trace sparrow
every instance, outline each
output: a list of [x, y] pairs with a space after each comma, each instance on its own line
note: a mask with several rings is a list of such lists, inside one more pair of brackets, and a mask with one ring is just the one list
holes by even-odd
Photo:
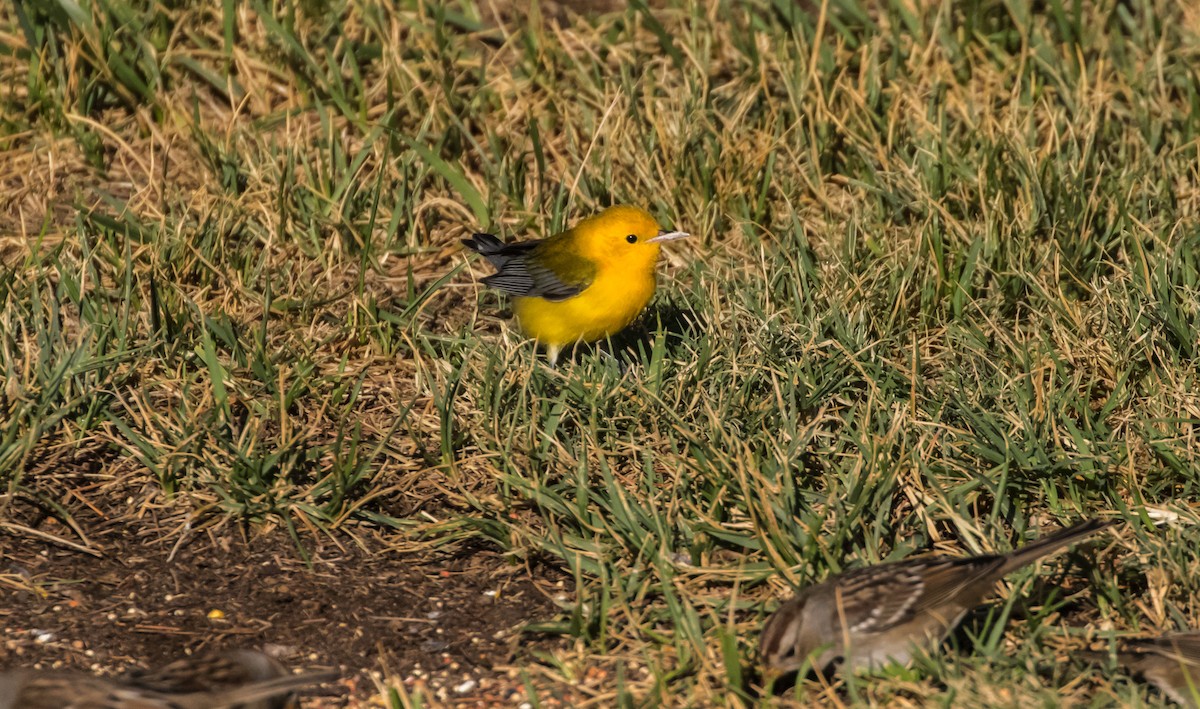
[[[1117, 663], [1133, 674], [1138, 675], [1156, 686], [1171, 699], [1183, 706], [1193, 709], [1200, 709], [1200, 631], [1188, 631], [1164, 635], [1160, 637], [1126, 641], [1116, 655]], [[1103, 662], [1108, 658], [1107, 653], [1089, 652], [1083, 654], [1092, 661]]]
[[156, 670], [132, 672], [121, 678], [103, 678], [78, 672], [62, 671], [43, 671], [19, 669], [0, 673], [0, 709], [281, 709], [286, 706], [292, 692], [302, 687], [332, 679], [336, 673], [329, 671], [317, 671], [291, 676], [279, 662], [260, 652], [247, 650], [236, 650], [223, 653], [179, 660]]
[[799, 670], [808, 660], [816, 672], [825, 672], [834, 661], [841, 659], [843, 669], [854, 670], [893, 662], [908, 663], [916, 647], [934, 649], [970, 610], [981, 603], [1002, 577], [1113, 524], [1092, 519], [1034, 541], [1010, 553], [967, 557], [930, 556], [854, 569], [804, 589], [770, 616], [760, 636], [760, 656], [769, 675], [780, 675]]
[[172, 694], [221, 690], [244, 686], [254, 682], [291, 676], [286, 667], [276, 659], [260, 651], [245, 649], [233, 649], [183, 658], [157, 668], [148, 669], [134, 669], [122, 677], [122, 681], [137, 687]]

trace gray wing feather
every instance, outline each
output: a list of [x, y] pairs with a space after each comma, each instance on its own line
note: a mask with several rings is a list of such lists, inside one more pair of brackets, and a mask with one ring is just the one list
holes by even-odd
[[497, 273], [484, 278], [483, 282], [489, 286], [516, 296], [527, 297], [540, 297], [552, 301], [560, 301], [576, 296], [586, 287], [588, 283], [567, 283], [550, 270], [533, 262], [528, 258], [532, 249], [542, 242], [534, 241], [505, 244], [489, 234], [476, 234], [473, 238], [462, 240], [465, 246], [478, 252], [497, 268]]

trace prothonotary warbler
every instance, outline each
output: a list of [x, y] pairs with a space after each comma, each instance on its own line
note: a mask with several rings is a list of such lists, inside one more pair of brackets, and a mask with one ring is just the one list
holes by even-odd
[[487, 258], [498, 272], [483, 279], [486, 284], [513, 296], [513, 308], [521, 329], [545, 346], [552, 367], [562, 349], [578, 342], [589, 342], [615, 335], [635, 319], [648, 304], [656, 289], [656, 267], [661, 243], [689, 236], [686, 232], [661, 230], [653, 217], [643, 209], [624, 205], [611, 207], [565, 231], [545, 239], [506, 244], [490, 234], [478, 233], [462, 243]]

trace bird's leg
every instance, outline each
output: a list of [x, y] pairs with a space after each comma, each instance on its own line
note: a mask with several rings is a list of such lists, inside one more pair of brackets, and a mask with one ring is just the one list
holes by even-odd
[[547, 357], [552, 368], [556, 368], [557, 360], [562, 347], [558, 345], [547, 345]]

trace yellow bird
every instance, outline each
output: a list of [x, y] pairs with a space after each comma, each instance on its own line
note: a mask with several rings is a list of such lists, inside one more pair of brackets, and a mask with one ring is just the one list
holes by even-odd
[[545, 239], [506, 244], [490, 234], [476, 233], [462, 244], [484, 256], [498, 271], [482, 280], [485, 284], [512, 295], [514, 312], [522, 330], [545, 346], [552, 367], [562, 349], [575, 343], [595, 341], [616, 334], [632, 322], [648, 304], [656, 289], [656, 267], [661, 243], [689, 236], [686, 232], [661, 230], [652, 216], [637, 206], [613, 206], [565, 231]]

